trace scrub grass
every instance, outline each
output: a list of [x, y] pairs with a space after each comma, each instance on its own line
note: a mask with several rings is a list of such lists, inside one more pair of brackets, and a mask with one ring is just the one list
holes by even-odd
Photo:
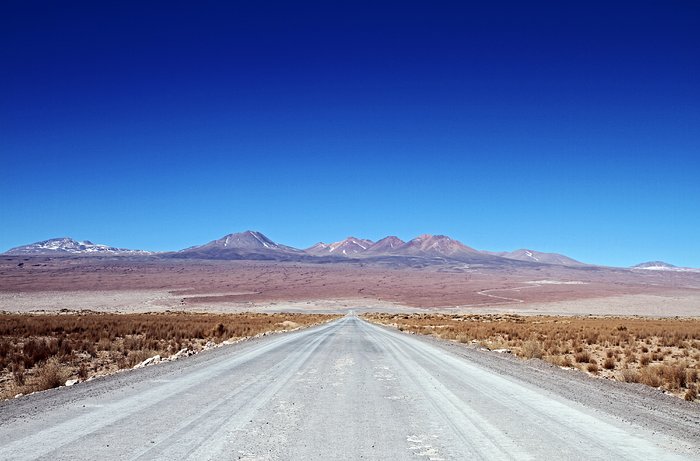
[[120, 369], [130, 368], [156, 355], [166, 358], [183, 350], [193, 353], [223, 341], [240, 339], [263, 333], [306, 327], [331, 320], [339, 316], [318, 314], [276, 313], [272, 314], [250, 313], [231, 314], [185, 313], [180, 312], [125, 314], [82, 312], [58, 314], [0, 314], [0, 399], [61, 386], [69, 379], [82, 380], [111, 373]]
[[688, 400], [696, 400], [700, 365], [700, 319], [621, 317], [584, 317], [436, 314], [366, 314], [364, 318], [373, 322], [396, 327], [402, 331], [433, 336], [462, 343], [476, 344], [489, 349], [509, 349], [517, 356], [528, 359], [540, 358], [558, 366], [577, 369], [595, 376], [656, 387]]

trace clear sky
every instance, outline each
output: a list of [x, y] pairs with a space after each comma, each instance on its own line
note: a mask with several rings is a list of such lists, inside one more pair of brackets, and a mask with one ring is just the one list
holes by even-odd
[[392, 233], [406, 240], [422, 233], [446, 234], [478, 249], [509, 250], [523, 247], [563, 253], [586, 262], [626, 266], [653, 259], [700, 268], [700, 3], [693, 0], [614, 2], [433, 2], [127, 2], [67, 2], [3, 1], [0, 18], [0, 250], [62, 235], [123, 247], [156, 250], [180, 249], [248, 228], [261, 231], [276, 241], [298, 247], [355, 236], [377, 239]]

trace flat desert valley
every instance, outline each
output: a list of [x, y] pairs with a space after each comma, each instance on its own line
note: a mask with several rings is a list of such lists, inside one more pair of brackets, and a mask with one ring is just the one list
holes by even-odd
[[313, 311], [345, 313], [349, 310], [379, 312], [386, 311], [579, 315], [632, 315], [662, 317], [700, 317], [700, 273], [629, 270], [620, 268], [590, 267], [577, 268], [549, 265], [528, 268], [476, 267], [456, 263], [418, 267], [385, 267], [361, 262], [328, 264], [270, 261], [237, 261], [177, 260], [153, 258], [44, 257], [0, 256], [0, 309], [9, 312], [84, 310], [115, 312], [153, 312], [171, 310], [199, 312], [282, 311]]

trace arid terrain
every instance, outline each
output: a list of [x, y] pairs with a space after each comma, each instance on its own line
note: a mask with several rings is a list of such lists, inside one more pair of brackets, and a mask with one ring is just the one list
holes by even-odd
[[186, 358], [15, 399], [0, 404], [0, 459], [247, 459], [344, 459], [348, 458], [417, 460], [424, 459], [697, 459], [700, 442], [700, 414], [696, 403], [671, 397], [642, 385], [595, 379], [536, 360], [520, 361], [507, 354], [498, 354], [384, 328], [350, 315], [317, 327], [226, 345]]
[[219, 345], [234, 342], [261, 334], [293, 330], [331, 320], [339, 316], [316, 314], [188, 314], [184, 313], [118, 314], [87, 312], [78, 313], [73, 312], [61, 314], [0, 314], [0, 400], [64, 385], [67, 382], [81, 382], [147, 363], [179, 359]]
[[363, 311], [448, 310], [495, 313], [690, 316], [700, 316], [700, 273], [642, 271], [597, 267], [578, 268], [550, 265], [511, 267], [493, 267], [447, 262], [442, 264], [398, 265], [397, 261], [316, 263], [213, 260], [179, 260], [155, 258], [35, 257], [3, 255], [0, 259], [0, 310], [15, 312], [91, 309], [103, 311], [140, 312], [172, 310], [229, 312], [255, 310], [301, 310], [342, 311], [350, 308]]
[[[519, 262], [511, 264], [471, 263], [422, 257], [300, 261], [202, 260], [138, 255], [111, 257], [4, 255], [0, 256], [0, 367], [0, 392], [11, 399], [0, 402], [0, 457], [27, 459], [42, 457], [130, 456], [156, 459], [226, 457], [265, 459], [337, 458], [349, 452], [373, 459], [548, 457], [601, 457], [671, 459], [694, 458], [700, 443], [700, 419], [697, 400], [700, 359], [700, 273], [653, 271], [586, 266], [575, 267]], [[301, 330], [262, 337], [261, 332]], [[179, 405], [177, 415], [168, 409], [174, 401]], [[349, 427], [349, 434], [332, 428]]]
[[470, 343], [502, 353], [513, 353], [525, 359], [542, 359], [560, 367], [584, 371], [594, 376], [632, 383], [640, 383], [663, 390], [690, 401], [697, 399], [700, 380], [700, 319], [617, 317], [557, 317], [498, 315], [393, 314], [367, 314], [364, 318], [377, 323], [393, 326], [400, 330], [463, 343]]

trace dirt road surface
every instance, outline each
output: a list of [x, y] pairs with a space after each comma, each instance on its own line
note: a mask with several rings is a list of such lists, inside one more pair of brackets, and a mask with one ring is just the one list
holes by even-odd
[[700, 459], [700, 406], [633, 386], [597, 380], [556, 369], [413, 336], [373, 325], [350, 315], [331, 323], [295, 333], [275, 335], [212, 350], [186, 359], [132, 371], [0, 403], [0, 459], [195, 459], [245, 459], [249, 460], [338, 459]]

